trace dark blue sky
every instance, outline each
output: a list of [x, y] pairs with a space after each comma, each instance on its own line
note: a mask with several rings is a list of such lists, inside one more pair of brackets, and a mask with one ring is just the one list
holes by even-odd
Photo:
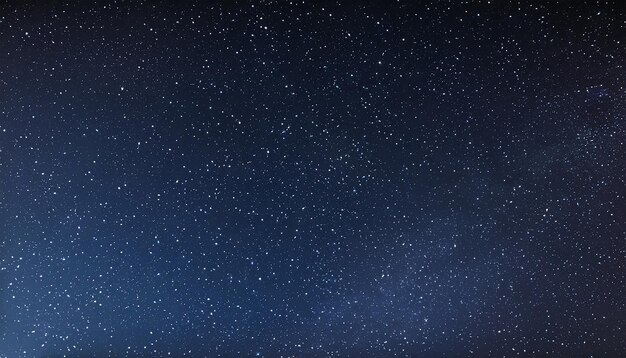
[[547, 5], [542, 2], [278, 2], [121, 2], [63, 5], [45, 1], [0, 6], [0, 357], [195, 357], [288, 356], [387, 357], [586, 356], [615, 357], [626, 356], [626, 10], [620, 2], [569, 2]]

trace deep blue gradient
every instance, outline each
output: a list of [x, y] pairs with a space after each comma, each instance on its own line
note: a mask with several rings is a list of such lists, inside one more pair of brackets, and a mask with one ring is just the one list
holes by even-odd
[[176, 2], [54, 4], [50, 2], [0, 6], [0, 357], [156, 357], [329, 356], [346, 357], [626, 356], [626, 13], [622, 2], [529, 3], [377, 1], [357, 2]]

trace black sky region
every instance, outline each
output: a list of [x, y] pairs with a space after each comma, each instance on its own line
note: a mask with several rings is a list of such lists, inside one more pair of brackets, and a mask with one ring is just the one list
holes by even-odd
[[229, 1], [3, 2], [0, 6], [0, 357], [489, 357], [626, 357], [626, 4], [622, 1], [293, 1]]

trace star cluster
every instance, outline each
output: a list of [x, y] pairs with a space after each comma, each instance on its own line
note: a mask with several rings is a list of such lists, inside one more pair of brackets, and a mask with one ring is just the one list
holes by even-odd
[[247, 2], [39, 2], [1, 5], [0, 19], [0, 357], [62, 357], [421, 356], [595, 356], [626, 356], [626, 10], [620, 2], [383, 1], [295, 1]]

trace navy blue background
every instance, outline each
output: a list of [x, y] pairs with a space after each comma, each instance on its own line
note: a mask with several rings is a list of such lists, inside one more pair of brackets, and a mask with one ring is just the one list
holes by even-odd
[[66, 5], [45, 2], [1, 5], [0, 18], [0, 357], [298, 356], [626, 356], [625, 324], [626, 180], [625, 10], [621, 2], [508, 3], [470, 2], [293, 2], [274, 3], [130, 2]]

